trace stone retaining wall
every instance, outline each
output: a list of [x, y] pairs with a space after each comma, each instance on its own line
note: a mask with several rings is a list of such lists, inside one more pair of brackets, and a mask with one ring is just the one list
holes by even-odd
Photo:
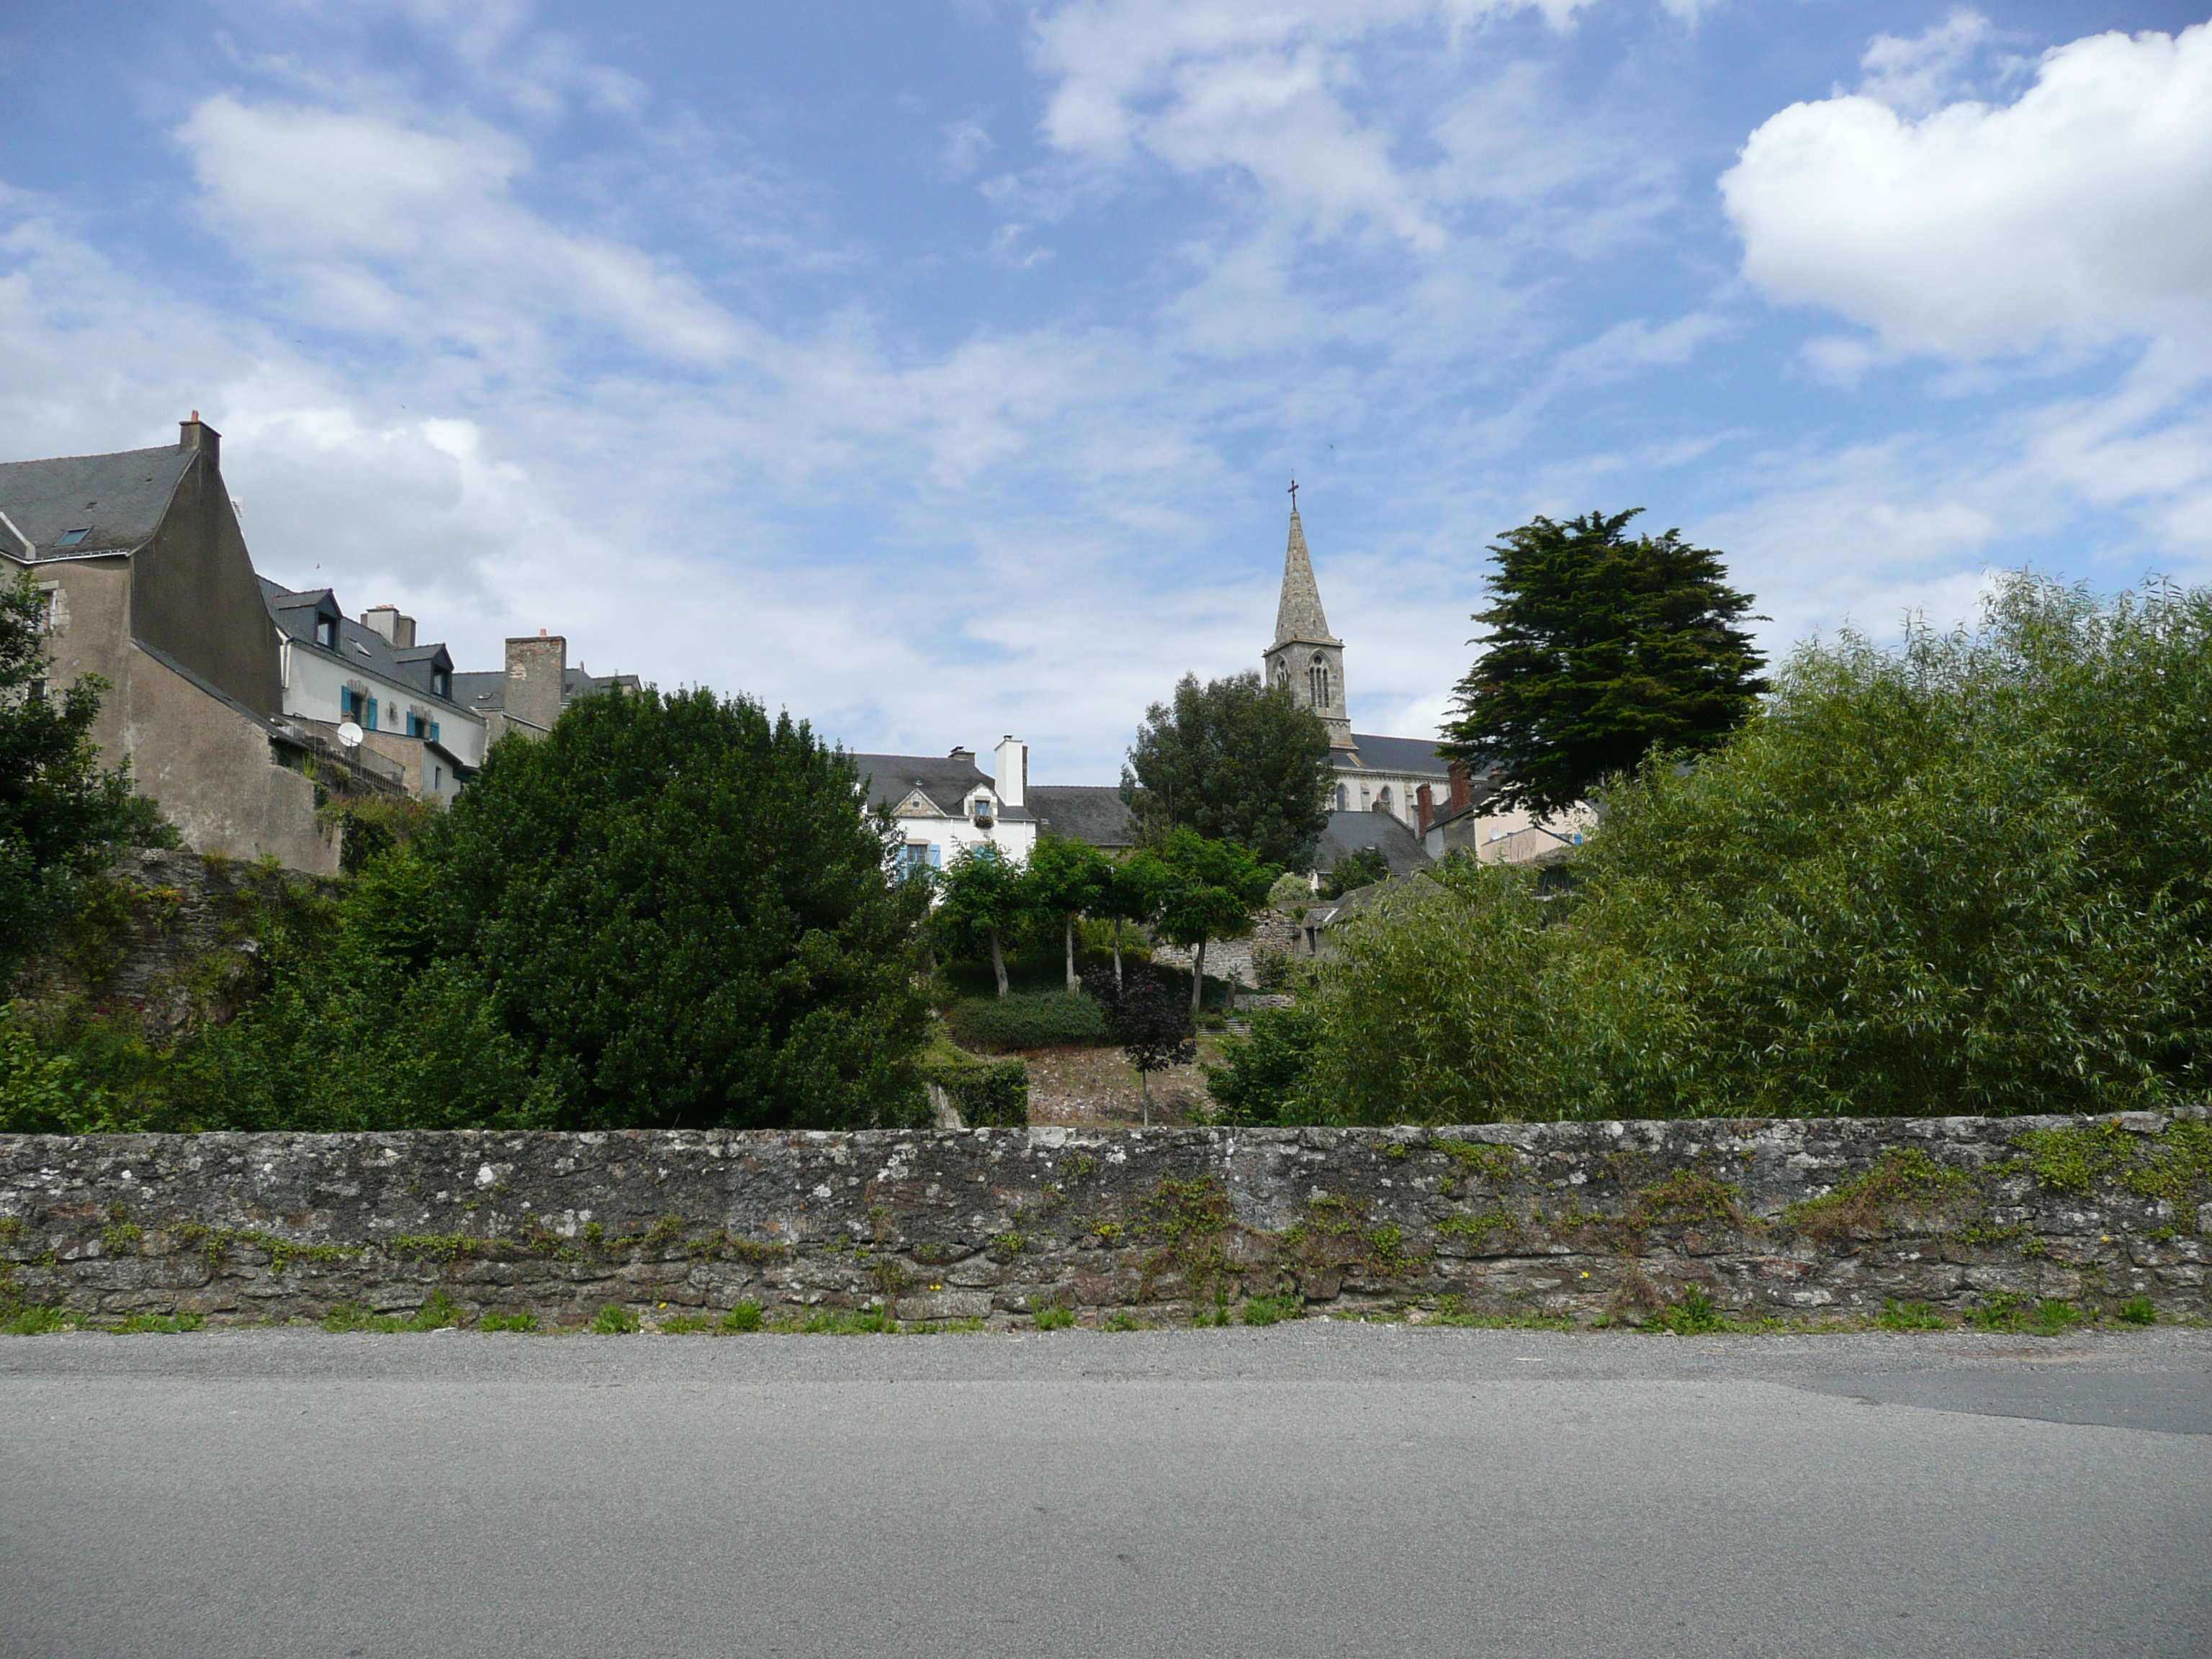
[[2212, 1133], [2202, 1116], [2112, 1118], [1821, 1120], [1497, 1125], [1461, 1129], [1031, 1129], [848, 1133], [680, 1133], [0, 1137], [0, 1300], [100, 1316], [195, 1312], [217, 1322], [321, 1316], [339, 1304], [405, 1313], [442, 1289], [465, 1317], [520, 1312], [574, 1325], [619, 1302], [648, 1322], [758, 1301], [773, 1323], [809, 1309], [885, 1307], [903, 1320], [1022, 1323], [1047, 1304], [1174, 1323], [1256, 1294], [1296, 1295], [1314, 1309], [1622, 1321], [1662, 1314], [1696, 1289], [1739, 1317], [1873, 1316], [1892, 1298], [1960, 1313], [2002, 1297], [2060, 1298], [2091, 1312], [2146, 1297], [2163, 1317], [2205, 1318], [2204, 1234], [2212, 1225]]

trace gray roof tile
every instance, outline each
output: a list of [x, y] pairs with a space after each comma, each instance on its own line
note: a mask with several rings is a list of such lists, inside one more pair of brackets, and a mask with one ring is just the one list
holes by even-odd
[[[155, 532], [182, 475], [199, 453], [168, 445], [159, 448], [0, 464], [0, 510], [33, 544], [39, 556], [74, 556], [137, 548]], [[91, 533], [76, 546], [58, 550], [56, 544], [68, 532], [88, 527]], [[0, 541], [11, 554], [20, 554], [20, 547], [0, 528]]]

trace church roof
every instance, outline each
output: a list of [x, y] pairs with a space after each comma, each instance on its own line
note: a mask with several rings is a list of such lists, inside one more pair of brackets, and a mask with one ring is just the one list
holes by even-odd
[[1293, 640], [1336, 642], [1328, 629], [1298, 513], [1294, 506], [1291, 511], [1274, 644]]
[[1339, 751], [1339, 769], [1358, 769], [1443, 776], [1448, 773], [1449, 761], [1439, 750], [1435, 739], [1395, 737], [1354, 733], [1351, 739], [1357, 751], [1356, 763]]

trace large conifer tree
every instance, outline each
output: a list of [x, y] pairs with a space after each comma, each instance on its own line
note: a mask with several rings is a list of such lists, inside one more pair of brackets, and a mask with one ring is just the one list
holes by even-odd
[[1630, 538], [1626, 527], [1641, 508], [1609, 515], [1590, 512], [1563, 524], [1539, 516], [1491, 548], [1498, 567], [1486, 580], [1495, 603], [1473, 618], [1491, 629], [1475, 642], [1487, 647], [1455, 689], [1455, 714], [1445, 725], [1445, 751], [1494, 776], [1499, 803], [1549, 815], [1583, 799], [1609, 775], [1631, 771], [1654, 746], [1696, 752], [1713, 748], [1744, 719], [1768, 684], [1758, 675], [1765, 660], [1743, 627], [1753, 598], [1729, 586], [1720, 554], [1684, 544], [1678, 531]]

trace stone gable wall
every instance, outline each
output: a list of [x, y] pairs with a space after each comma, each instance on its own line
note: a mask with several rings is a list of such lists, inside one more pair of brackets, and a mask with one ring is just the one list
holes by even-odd
[[0, 1300], [95, 1315], [196, 1313], [218, 1322], [321, 1316], [340, 1303], [404, 1313], [443, 1290], [465, 1316], [529, 1311], [548, 1324], [576, 1324], [620, 1302], [647, 1322], [759, 1301], [774, 1323], [817, 1309], [885, 1307], [903, 1320], [1024, 1323], [1045, 1304], [1171, 1323], [1255, 1294], [1292, 1294], [1315, 1310], [1620, 1320], [1662, 1312], [1695, 1287], [1739, 1317], [1873, 1316], [1893, 1297], [1960, 1314], [1997, 1297], [2062, 1298], [2089, 1310], [2147, 1296], [2163, 1317], [2206, 1318], [2205, 1232], [2212, 1227], [2212, 1131], [2199, 1115], [2104, 1118], [1607, 1122], [1379, 1129], [973, 1130], [934, 1132], [278, 1134], [0, 1138]]

